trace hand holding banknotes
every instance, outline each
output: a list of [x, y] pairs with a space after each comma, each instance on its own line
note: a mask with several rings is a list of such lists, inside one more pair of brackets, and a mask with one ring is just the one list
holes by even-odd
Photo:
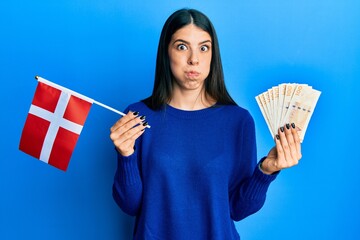
[[287, 84], [285, 83], [271, 88], [255, 97], [270, 131], [275, 140], [276, 146], [269, 151], [267, 158], [261, 163], [261, 169], [264, 173], [271, 174], [282, 169], [291, 167], [297, 164], [301, 157], [301, 142], [303, 141], [309, 122], [321, 93], [320, 91], [314, 89], [310, 86], [306, 84], [291, 83]]
[[266, 158], [262, 162], [260, 167], [262, 171], [266, 174], [272, 174], [283, 169], [291, 167], [297, 165], [302, 156], [301, 151], [301, 145], [299, 136], [298, 129], [294, 123], [291, 123], [279, 128], [278, 132], [275, 136], [275, 140], [276, 146], [271, 149]]

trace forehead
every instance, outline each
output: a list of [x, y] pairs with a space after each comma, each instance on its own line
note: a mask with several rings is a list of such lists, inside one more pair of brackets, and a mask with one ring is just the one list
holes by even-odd
[[199, 40], [197, 41], [201, 42], [205, 40], [211, 40], [211, 38], [210, 34], [199, 27], [193, 24], [189, 24], [177, 30], [172, 36], [172, 40], [175, 41], [178, 39], [186, 40], [190, 40], [194, 41]]

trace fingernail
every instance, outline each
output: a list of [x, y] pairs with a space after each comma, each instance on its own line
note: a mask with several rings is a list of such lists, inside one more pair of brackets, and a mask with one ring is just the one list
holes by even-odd
[[283, 132], [284, 132], [284, 127], [280, 127], [280, 131]]
[[148, 122], [145, 122], [141, 125], [146, 126], [148, 125]]
[[143, 120], [147, 117], [143, 115], [143, 116], [138, 117], [141, 119], [139, 120]]
[[136, 111], [132, 113], [134, 114], [132, 115], [136, 116], [140, 113]]
[[286, 128], [289, 129], [290, 129], [290, 124], [286, 124]]
[[291, 123], [292, 128], [294, 128], [295, 130], [296, 125], [295, 127], [295, 123]]
[[279, 140], [280, 140], [280, 137], [277, 133], [276, 135], [276, 139]]

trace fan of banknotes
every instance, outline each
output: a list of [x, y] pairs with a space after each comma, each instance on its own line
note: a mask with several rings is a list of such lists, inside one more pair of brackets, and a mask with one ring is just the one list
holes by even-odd
[[320, 91], [314, 89], [310, 86], [306, 84], [290, 83], [285, 83], [271, 88], [255, 97], [269, 129], [273, 137], [277, 134], [279, 127], [283, 126], [287, 123], [294, 123], [298, 129], [299, 137], [301, 142], [303, 141], [307, 127], [321, 93]]

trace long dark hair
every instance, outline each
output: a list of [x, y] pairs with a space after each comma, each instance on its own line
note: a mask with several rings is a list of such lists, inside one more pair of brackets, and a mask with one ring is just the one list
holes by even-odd
[[205, 31], [211, 36], [212, 44], [212, 57], [209, 75], [205, 81], [205, 92], [211, 97], [216, 100], [217, 104], [226, 105], [237, 105], [228, 92], [225, 85], [218, 41], [216, 33], [212, 23], [211, 22], [208, 17], [199, 11], [192, 9], [180, 9], [173, 13], [166, 21], [163, 27], [160, 38], [158, 48], [156, 64], [155, 77], [154, 85], [152, 95], [143, 101], [148, 107], [154, 110], [161, 108], [171, 100], [173, 85], [173, 76], [170, 67], [170, 62], [168, 52], [168, 47], [173, 34], [179, 29], [189, 24], [193, 24]]

